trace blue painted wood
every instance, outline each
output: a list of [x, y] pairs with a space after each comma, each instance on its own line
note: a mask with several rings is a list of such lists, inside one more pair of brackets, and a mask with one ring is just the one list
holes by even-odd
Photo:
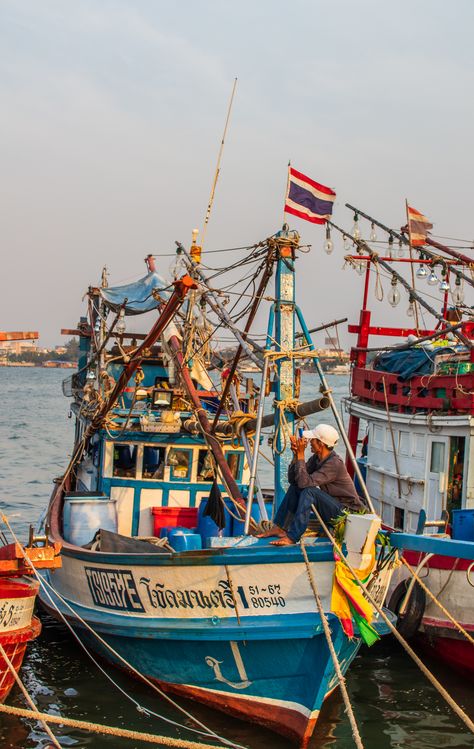
[[467, 560], [474, 559], [474, 542], [456, 540], [443, 538], [439, 538], [435, 535], [422, 535], [403, 533], [389, 533], [390, 543], [396, 548], [458, 558]]

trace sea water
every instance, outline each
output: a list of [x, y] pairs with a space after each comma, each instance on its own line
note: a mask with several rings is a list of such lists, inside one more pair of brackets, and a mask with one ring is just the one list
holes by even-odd
[[[58, 369], [0, 368], [1, 413], [0, 418], [0, 506], [22, 540], [26, 540], [29, 524], [37, 519], [47, 503], [52, 489], [52, 480], [64, 471], [71, 453], [73, 434], [73, 419], [68, 419], [69, 401], [62, 396], [60, 385], [66, 374]], [[39, 639], [29, 645], [21, 675], [39, 710], [73, 718], [191, 740], [199, 741], [199, 736], [138, 712], [129, 695], [142, 705], [178, 723], [191, 726], [191, 722], [170, 705], [151, 694], [148, 688], [107, 665], [100, 663], [116, 685], [109, 680], [81, 649], [64, 626], [42, 615], [43, 630]], [[370, 650], [364, 649], [352, 665], [347, 677], [347, 684], [365, 749], [473, 749], [473, 738], [405, 653], [386, 638]], [[287, 740], [261, 728], [239, 721], [195, 703], [178, 700], [193, 714], [222, 736], [253, 749], [281, 749], [292, 746]], [[325, 703], [310, 745], [310, 749], [352, 749], [354, 744], [342, 701], [337, 690]], [[49, 740], [41, 727], [34, 722], [2, 714], [0, 718], [0, 748], [5, 749], [38, 749], [47, 745]], [[52, 727], [62, 746], [83, 749], [138, 749], [151, 744], [102, 736], [63, 727]], [[474, 718], [474, 687], [432, 660], [427, 660], [428, 665], [467, 712]], [[317, 398], [319, 385], [316, 375], [304, 374], [302, 384], [301, 401]], [[348, 389], [347, 376], [329, 376], [328, 380], [338, 405]], [[330, 411], [307, 418], [310, 426], [322, 421], [335, 424]], [[24, 707], [26, 702], [15, 687], [6, 704]], [[263, 485], [271, 484], [271, 466], [262, 460], [261, 471]]]

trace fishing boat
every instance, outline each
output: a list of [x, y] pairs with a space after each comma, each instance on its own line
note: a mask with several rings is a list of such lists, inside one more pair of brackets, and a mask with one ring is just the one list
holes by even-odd
[[[404, 564], [393, 577], [389, 607], [399, 614], [399, 626], [406, 636], [417, 635], [420, 642], [450, 666], [474, 678], [474, 649], [466, 634], [474, 637], [474, 471], [472, 426], [474, 413], [474, 327], [471, 308], [464, 307], [464, 285], [471, 285], [470, 258], [424, 235], [421, 245], [411, 247], [410, 257], [403, 253], [410, 248], [409, 224], [405, 233], [397, 232], [350, 205], [357, 220], [364, 218], [387, 233], [388, 254], [383, 255], [371, 249], [370, 242], [351, 237], [358, 251], [346, 258], [365, 276], [362, 308], [358, 325], [349, 325], [349, 331], [358, 337], [351, 353], [352, 366], [351, 393], [345, 404], [350, 415], [349, 435], [353, 449], [360, 443], [360, 423], [365, 425], [363, 454], [359, 459], [369, 493], [386, 526], [402, 532], [392, 535], [392, 544], [404, 550], [403, 558], [423, 582], [417, 584]], [[400, 299], [400, 287], [406, 291], [410, 324], [403, 327], [378, 326], [372, 321], [369, 306], [371, 271], [379, 267], [391, 275], [389, 301], [396, 308]], [[430, 292], [438, 286], [442, 293], [438, 310], [422, 292], [426, 282]], [[374, 345], [374, 336], [394, 337], [394, 346]], [[434, 320], [432, 329], [422, 329], [420, 311]], [[397, 264], [417, 271], [407, 278], [396, 270]], [[393, 251], [394, 239], [400, 244], [398, 254]]]
[[[113, 664], [138, 671], [167, 692], [187, 697], [288, 736], [303, 748], [309, 742], [325, 698], [339, 685], [312, 580], [316, 586], [341, 672], [345, 674], [361, 645], [362, 633], [355, 620], [350, 637], [331, 609], [335, 562], [332, 543], [314, 534], [301, 546], [276, 547], [250, 534], [256, 523], [270, 518], [283, 499], [290, 456], [287, 439], [304, 416], [330, 406], [339, 418], [302, 314], [295, 300], [295, 267], [300, 237], [287, 228], [248, 249], [246, 260], [258, 263], [258, 288], [248, 304], [243, 331], [222, 302], [222, 293], [205, 278], [195, 236], [189, 251], [177, 244], [177, 278], [171, 285], [157, 273], [155, 257], [147, 257], [147, 274], [135, 283], [119, 287], [90, 287], [87, 297], [88, 313], [69, 334], [79, 335], [79, 369], [63, 385], [76, 421], [73, 457], [63, 477], [55, 485], [46, 517], [52, 540], [62, 544], [62, 569], [44, 572], [41, 602], [53, 616], [67, 620], [86, 644]], [[222, 378], [208, 376], [211, 353], [205, 349], [210, 336], [207, 309], [236, 337], [237, 351]], [[274, 485], [271, 492], [262, 490], [258, 469], [261, 428], [273, 424]], [[393, 552], [381, 546], [367, 584], [381, 606], [391, 579]], [[309, 357], [321, 378], [324, 395], [301, 404], [296, 363]], [[251, 340], [251, 325], [273, 272], [276, 280], [264, 347]], [[360, 551], [380, 522], [375, 515], [364, 516], [365, 530], [354, 548], [353, 565], [363, 570], [368, 556]], [[235, 375], [243, 351], [261, 373], [260, 387], [248, 378], [245, 384]], [[140, 313], [154, 318], [148, 333], [127, 332], [126, 327]], [[276, 403], [269, 414], [264, 414], [265, 395], [272, 391]], [[372, 625], [379, 634], [387, 633], [386, 624], [375, 614]], [[300, 323], [305, 345], [295, 348], [296, 320]]]
[[56, 568], [60, 567], [59, 544], [50, 545], [46, 538], [41, 546], [32, 537], [27, 547], [21, 547], [18, 543], [4, 544], [0, 547], [0, 703], [4, 702], [15, 683], [15, 674], [20, 671], [28, 642], [39, 636], [41, 629], [40, 621], [34, 614], [34, 607], [39, 588], [39, 581], [32, 579], [33, 569], [30, 562], [38, 569]]

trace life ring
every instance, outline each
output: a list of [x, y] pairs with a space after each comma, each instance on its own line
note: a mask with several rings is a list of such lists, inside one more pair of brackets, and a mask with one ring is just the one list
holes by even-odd
[[418, 630], [422, 620], [426, 605], [426, 596], [424, 591], [418, 583], [413, 586], [411, 594], [406, 606], [403, 616], [399, 616], [399, 611], [411, 581], [407, 579], [397, 585], [391, 596], [388, 607], [391, 611], [397, 615], [397, 620], [396, 627], [402, 636], [408, 639], [414, 636]]

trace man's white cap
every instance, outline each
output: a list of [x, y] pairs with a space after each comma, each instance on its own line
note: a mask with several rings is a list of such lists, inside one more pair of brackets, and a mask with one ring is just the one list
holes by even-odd
[[330, 425], [324, 424], [319, 424], [315, 429], [303, 431], [303, 437], [307, 439], [317, 439], [328, 447], [333, 448], [338, 441], [339, 435], [336, 429]]

